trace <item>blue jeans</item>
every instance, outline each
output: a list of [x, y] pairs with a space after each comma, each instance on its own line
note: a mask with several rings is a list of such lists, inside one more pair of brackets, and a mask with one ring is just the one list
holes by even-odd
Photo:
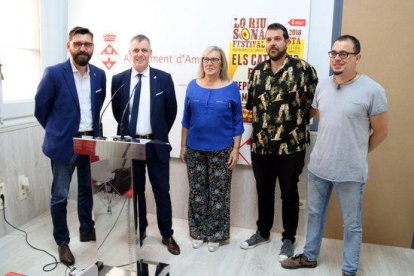
[[361, 217], [363, 193], [365, 183], [355, 182], [334, 182], [320, 178], [309, 172], [308, 181], [308, 217], [306, 243], [304, 249], [305, 256], [310, 260], [316, 260], [319, 255], [324, 227], [326, 210], [333, 188], [335, 189], [340, 205], [343, 219], [344, 235], [343, 264], [342, 271], [346, 274], [356, 274], [359, 264], [360, 249], [362, 241], [362, 228]]
[[81, 155], [73, 155], [69, 163], [60, 163], [52, 160], [51, 162], [53, 178], [52, 185], [50, 206], [51, 204], [51, 213], [53, 225], [53, 234], [57, 245], [66, 245], [70, 243], [69, 230], [67, 224], [67, 212], [66, 208], [70, 185], [70, 184], [75, 167], [77, 168], [78, 186], [78, 198], [77, 202], [78, 216], [80, 224], [80, 233], [85, 234], [93, 230], [94, 228], [94, 222], [92, 218], [93, 199], [92, 195], [90, 163], [89, 156]]

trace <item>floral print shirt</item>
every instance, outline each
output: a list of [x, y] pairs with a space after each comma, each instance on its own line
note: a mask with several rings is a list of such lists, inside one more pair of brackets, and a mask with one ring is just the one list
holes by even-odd
[[318, 81], [317, 73], [313, 67], [303, 60], [289, 56], [287, 56], [282, 67], [275, 73], [272, 72], [270, 60], [258, 64], [253, 70], [250, 76], [248, 88], [248, 98], [245, 109], [252, 110], [252, 125], [253, 129], [251, 145], [252, 152], [259, 154], [266, 154], [287, 155], [305, 150], [306, 144], [310, 142], [309, 110], [311, 106]]

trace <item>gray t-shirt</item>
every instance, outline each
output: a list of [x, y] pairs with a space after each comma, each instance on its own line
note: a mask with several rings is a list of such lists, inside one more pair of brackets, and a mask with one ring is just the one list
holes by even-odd
[[337, 89], [337, 85], [331, 77], [320, 82], [317, 87], [312, 106], [319, 110], [319, 120], [318, 132], [315, 145], [311, 153], [308, 168], [310, 172], [321, 178], [332, 181], [343, 182], [351, 181], [366, 183], [368, 176], [368, 167], [367, 160], [369, 136], [371, 132], [370, 125], [370, 116], [376, 115], [388, 111], [386, 95], [384, 88], [366, 75], [363, 75], [348, 84], [341, 85], [340, 89]]

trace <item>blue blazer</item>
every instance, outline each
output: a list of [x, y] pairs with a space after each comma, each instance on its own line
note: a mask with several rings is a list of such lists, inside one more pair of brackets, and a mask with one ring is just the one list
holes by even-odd
[[[73, 146], [73, 138], [78, 135], [80, 120], [80, 106], [74, 78], [71, 65], [69, 59], [62, 63], [46, 68], [42, 79], [39, 84], [35, 98], [35, 111], [34, 115], [45, 130], [45, 135], [42, 148], [45, 155], [51, 159], [58, 162], [69, 162], [74, 153]], [[99, 129], [100, 111], [104, 101], [106, 93], [106, 79], [105, 72], [97, 67], [90, 64], [89, 67], [90, 70], [92, 115], [93, 121], [93, 129], [95, 136], [99, 136]]]
[[[171, 129], [177, 114], [177, 104], [174, 85], [171, 75], [163, 71], [156, 69], [150, 67], [150, 116], [153, 139], [168, 143], [169, 143], [168, 134]], [[129, 117], [129, 109], [127, 106], [130, 95], [130, 83], [132, 70], [130, 69], [113, 76], [112, 81], [111, 90], [113, 99], [112, 104], [113, 113], [118, 125], [117, 133], [119, 136], [121, 129], [121, 120], [124, 110], [126, 110], [123, 120], [122, 127], [124, 131], [124, 135], [128, 133]], [[155, 151], [159, 160], [167, 163], [170, 157], [171, 146], [159, 145], [161, 146], [155, 146]], [[118, 93], [114, 95], [116, 91]]]

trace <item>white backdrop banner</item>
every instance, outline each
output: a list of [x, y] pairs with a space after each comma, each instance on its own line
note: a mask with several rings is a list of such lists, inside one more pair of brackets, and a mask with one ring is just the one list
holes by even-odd
[[[131, 0], [109, 1], [88, 0], [90, 1], [73, 0], [68, 2], [69, 10], [68, 27], [81, 26], [89, 28], [94, 34], [95, 50], [92, 63], [104, 69], [108, 79], [108, 93], [106, 103], [110, 98], [111, 76], [131, 67], [128, 52], [130, 38], [137, 34], [144, 34], [150, 38], [153, 52], [150, 66], [169, 72], [174, 80], [178, 105], [177, 117], [169, 136], [173, 148], [172, 157], [178, 157], [180, 149], [181, 123], [184, 100], [187, 84], [196, 77], [203, 50], [212, 45], [217, 45], [226, 52], [231, 78], [238, 83], [243, 105], [246, 101], [249, 72], [259, 63], [267, 59], [265, 44], [265, 32], [267, 25], [276, 22], [283, 24], [288, 30], [291, 40], [291, 44], [288, 50], [290, 54], [307, 60], [310, 19], [310, 0], [258, 0], [253, 2], [245, 0], [232, 1], [212, 0], [201, 2], [189, 0], [168, 1], [164, 0], [142, 1]], [[244, 112], [245, 131], [241, 143], [239, 164], [250, 164], [250, 157], [251, 113]], [[116, 124], [109, 107], [104, 116], [104, 135], [113, 137], [116, 133]]]

